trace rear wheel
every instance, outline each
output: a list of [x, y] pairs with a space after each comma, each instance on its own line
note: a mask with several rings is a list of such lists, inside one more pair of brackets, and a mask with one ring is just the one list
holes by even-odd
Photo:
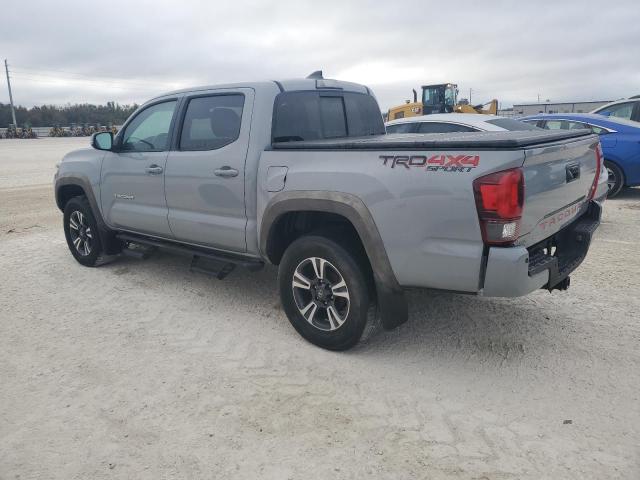
[[85, 196], [73, 198], [65, 205], [63, 223], [65, 235], [69, 249], [76, 260], [83, 265], [88, 266], [97, 266], [103, 261], [103, 249], [98, 231], [98, 226], [88, 201]]
[[624, 175], [621, 169], [614, 163], [606, 161], [604, 163], [607, 170], [608, 178], [607, 182], [608, 186], [608, 197], [610, 198], [614, 197], [619, 194], [624, 186]]
[[300, 238], [292, 243], [285, 252], [279, 267], [278, 277], [281, 300], [285, 311], [292, 325], [305, 339], [318, 346], [332, 350], [345, 350], [355, 345], [361, 338], [369, 322], [375, 321], [375, 315], [371, 315], [371, 304], [368, 284], [365, 274], [366, 269], [362, 268], [355, 255], [334, 240], [318, 235], [308, 235]]

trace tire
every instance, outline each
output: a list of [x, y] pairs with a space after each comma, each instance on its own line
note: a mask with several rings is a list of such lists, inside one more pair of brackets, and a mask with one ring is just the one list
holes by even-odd
[[346, 350], [356, 345], [366, 331], [368, 337], [376, 330], [374, 305], [372, 305], [366, 273], [367, 269], [358, 260], [358, 255], [351, 252], [336, 241], [321, 235], [307, 235], [296, 240], [287, 248], [279, 265], [278, 278], [281, 301], [285, 312], [290, 322], [300, 335], [313, 344], [326, 349], [338, 351]]
[[619, 194], [622, 189], [623, 189], [625, 180], [624, 178], [624, 174], [620, 168], [614, 163], [609, 161], [604, 162], [608, 175], [608, 190], [607, 197], [612, 198]]
[[65, 206], [63, 218], [63, 226], [66, 239], [69, 249], [76, 260], [82, 265], [92, 267], [100, 265], [104, 260], [104, 251], [98, 231], [98, 226], [88, 201], [84, 195], [70, 199]]

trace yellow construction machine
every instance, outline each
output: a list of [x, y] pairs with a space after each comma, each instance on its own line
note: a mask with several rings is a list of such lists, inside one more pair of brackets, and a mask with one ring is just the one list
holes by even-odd
[[387, 120], [393, 120], [401, 118], [439, 113], [471, 113], [490, 114], [497, 115], [498, 101], [494, 99], [487, 103], [473, 106], [465, 100], [458, 101], [458, 88], [457, 84], [447, 83], [445, 84], [439, 84], [422, 86], [422, 96], [421, 101], [418, 101], [416, 89], [413, 90], [413, 102], [407, 100], [405, 104], [390, 108], [387, 116]]

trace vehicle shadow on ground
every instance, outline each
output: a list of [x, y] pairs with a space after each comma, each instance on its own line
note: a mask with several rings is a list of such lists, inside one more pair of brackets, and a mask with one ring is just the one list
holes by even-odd
[[466, 359], [479, 357], [503, 363], [533, 352], [539, 355], [548, 353], [552, 345], [566, 341], [566, 334], [559, 325], [561, 315], [553, 312], [553, 306], [545, 307], [541, 295], [550, 295], [545, 292], [535, 292], [532, 296], [515, 299], [495, 299], [426, 290], [416, 290], [407, 293], [410, 314], [407, 322], [391, 331], [383, 331], [371, 340], [365, 348], [368, 352], [378, 349], [421, 352], [430, 357], [462, 357]]
[[635, 188], [624, 188], [618, 195], [613, 198], [607, 199], [608, 202], [615, 202], [621, 200], [640, 200], [640, 188]]
[[[537, 292], [527, 297], [515, 299], [495, 299], [425, 290], [407, 291], [410, 313], [408, 322], [391, 331], [381, 331], [366, 343], [352, 350], [354, 354], [379, 356], [383, 352], [412, 351], [417, 355], [460, 357], [482, 357], [503, 363], [529, 352], [547, 353], [554, 344], [566, 341], [567, 332], [561, 328], [562, 316], [554, 304], [562, 294], [549, 295], [545, 292]], [[292, 329], [281, 307], [277, 287], [277, 269], [269, 266], [262, 271], [254, 273], [238, 268], [222, 281], [200, 274], [188, 272], [187, 258], [160, 253], [145, 261], [124, 257], [105, 267], [119, 276], [121, 271], [146, 273], [170, 288], [183, 289], [187, 287], [206, 294], [197, 301], [214, 308], [218, 297], [236, 298], [243, 304], [238, 306], [239, 310], [254, 312], [246, 322], [254, 322], [257, 329], [264, 328], [265, 319], [259, 312], [267, 310], [276, 314], [269, 316], [268, 322], [278, 322], [283, 330]], [[291, 336], [283, 335], [282, 342], [291, 342]]]

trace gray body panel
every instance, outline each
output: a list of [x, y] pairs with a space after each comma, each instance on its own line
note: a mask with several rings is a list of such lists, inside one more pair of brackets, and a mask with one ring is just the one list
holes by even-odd
[[[258, 215], [259, 220], [284, 192], [315, 191], [352, 194], [361, 199], [370, 213], [382, 240], [394, 274], [399, 284], [405, 287], [421, 287], [479, 293], [491, 296], [512, 296], [523, 295], [543, 286], [549, 278], [542, 274], [530, 278], [527, 273], [528, 254], [526, 248], [554, 234], [584, 212], [587, 205], [587, 196], [595, 174], [595, 136], [583, 136], [531, 150], [396, 150], [408, 158], [444, 154], [454, 156], [479, 155], [479, 165], [467, 172], [428, 171], [423, 167], [384, 164], [383, 157], [395, 151], [359, 149], [330, 150], [322, 148], [275, 150], [267, 151], [262, 155], [259, 176], [264, 182], [259, 184]], [[483, 244], [476, 209], [472, 184], [474, 179], [487, 174], [524, 165], [526, 179], [524, 225], [528, 234], [523, 236], [515, 247], [492, 247], [486, 260], [491, 283], [484, 285], [483, 268]], [[286, 183], [283, 192], [269, 192], [269, 170], [276, 166], [287, 168]], [[580, 181], [567, 184], [565, 178], [565, 166], [577, 162], [583, 162]], [[600, 177], [598, 198], [606, 191], [606, 177]], [[548, 218], [556, 218], [552, 225]]]
[[[595, 149], [598, 144], [597, 138], [590, 136], [585, 138], [553, 145], [525, 150], [524, 174], [525, 178], [525, 199], [520, 238], [517, 243], [526, 246], [532, 245], [557, 232], [584, 212], [587, 204], [587, 199], [596, 171], [596, 160]], [[567, 182], [567, 168], [577, 168], [578, 177]]]
[[[169, 152], [165, 172], [165, 192], [168, 214], [168, 224], [177, 240], [234, 251], [246, 252], [246, 241], [245, 236], [247, 220], [245, 209], [245, 164], [250, 136], [254, 94], [253, 89], [247, 88], [237, 89], [215, 89], [198, 92], [198, 95], [214, 95], [240, 93], [245, 97], [240, 132], [237, 140], [219, 149], [198, 151], [187, 151], [173, 150]], [[238, 174], [232, 177], [216, 176], [215, 172], [223, 167], [237, 170]]]
[[142, 233], [172, 237], [167, 218], [168, 211], [164, 191], [164, 174], [147, 174], [146, 169], [154, 164], [165, 170], [168, 152], [123, 152], [119, 153], [107, 152], [103, 160], [101, 179], [101, 207], [105, 221], [112, 228], [138, 231]]
[[528, 271], [529, 261], [529, 253], [525, 247], [512, 247], [510, 248], [490, 248], [487, 260], [487, 264], [483, 286], [482, 295], [490, 297], [515, 297], [525, 295], [544, 286], [548, 281], [550, 272], [544, 271], [529, 277]]
[[[267, 180], [267, 169], [274, 164], [288, 167], [285, 191], [323, 191], [349, 193], [361, 199], [369, 211], [380, 235], [394, 273], [400, 285], [474, 292], [479, 291], [483, 246], [475, 205], [472, 182], [477, 176], [494, 171], [521, 166], [524, 160], [523, 151], [488, 152], [480, 156], [480, 166], [470, 172], [427, 171], [423, 168], [384, 165], [381, 155], [388, 155], [389, 151], [365, 151], [349, 150], [337, 152], [315, 151], [274, 151], [265, 151], [260, 164], [259, 178]], [[261, 218], [268, 203], [280, 194], [269, 192], [259, 184], [258, 217]], [[401, 152], [407, 155], [435, 155], [437, 151]], [[447, 151], [449, 155], [465, 155], [471, 152]]]
[[[271, 131], [274, 101], [281, 88], [311, 90], [317, 87], [316, 80], [305, 79], [280, 82], [261, 82], [196, 88], [168, 94], [149, 102], [179, 97], [178, 124], [188, 97], [225, 92], [241, 92], [246, 96], [239, 139], [214, 151], [183, 152], [176, 148], [177, 133], [173, 131], [170, 151], [154, 153], [158, 157], [126, 158], [120, 154], [89, 149], [66, 155], [56, 177], [56, 196], [62, 186], [76, 182], [98, 199], [96, 213], [107, 228], [133, 232], [269, 260], [265, 253], [271, 227], [282, 213], [297, 209], [335, 212], [352, 222], [361, 238], [373, 268], [377, 286], [394, 292], [403, 287], [425, 287], [497, 296], [520, 296], [544, 285], [545, 276], [528, 277], [526, 266], [528, 259], [527, 247], [553, 234], [582, 212], [595, 171], [595, 137], [583, 132], [513, 132], [380, 136], [309, 142], [294, 142], [271, 145]], [[517, 246], [487, 249], [482, 240], [472, 185], [478, 176], [515, 167], [524, 167], [526, 190], [522, 235]], [[460, 169], [428, 169], [423, 160], [434, 156], [455, 157], [478, 160]], [[581, 177], [572, 183], [566, 183], [566, 165], [579, 164]], [[239, 171], [237, 177], [219, 178], [212, 173], [221, 166], [231, 166]], [[333, 87], [367, 94], [367, 87], [335, 81]], [[143, 172], [150, 161], [163, 167], [162, 175], [148, 176]], [[599, 177], [598, 198], [606, 191], [606, 175]], [[134, 192], [135, 201], [115, 196]], [[577, 205], [570, 217], [562, 210]]]

